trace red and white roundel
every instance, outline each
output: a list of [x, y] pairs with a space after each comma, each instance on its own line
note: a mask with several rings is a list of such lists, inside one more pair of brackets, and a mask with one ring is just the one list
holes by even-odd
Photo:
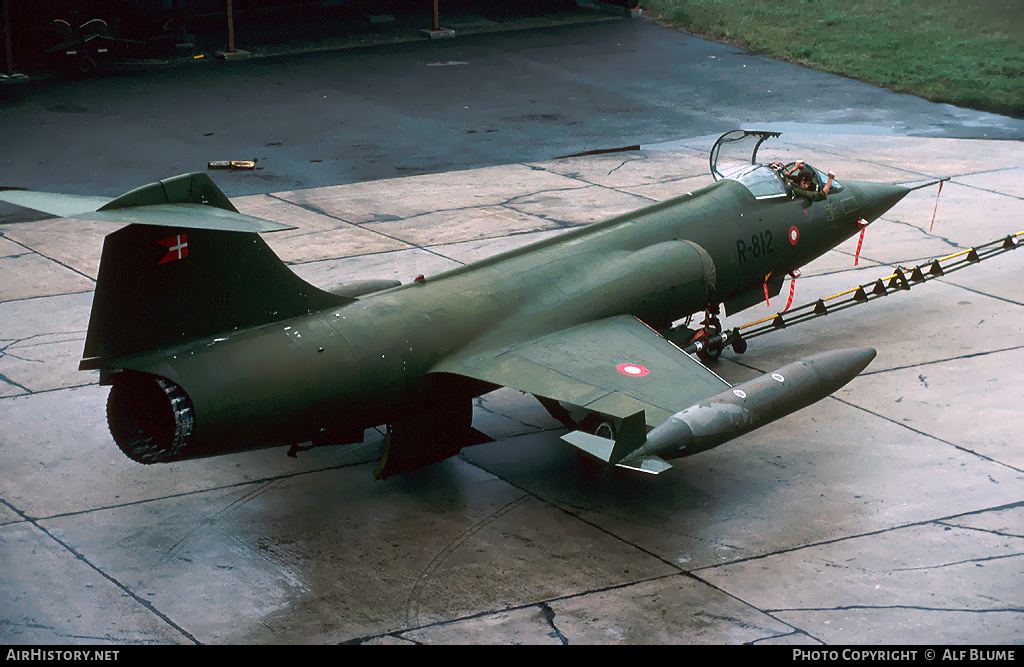
[[788, 237], [789, 235], [789, 241], [792, 245], [796, 245], [798, 243], [800, 234], [798, 229], [795, 225], [790, 227]]
[[617, 371], [623, 374], [634, 377], [642, 377], [648, 375], [650, 371], [642, 365], [630, 363], [625, 363], [617, 365], [616, 369]]

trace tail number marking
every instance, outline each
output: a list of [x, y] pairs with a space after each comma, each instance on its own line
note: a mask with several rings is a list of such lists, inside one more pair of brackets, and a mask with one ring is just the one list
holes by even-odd
[[749, 248], [744, 240], [737, 240], [736, 243], [738, 262], [743, 264], [746, 260], [746, 254], [749, 250], [754, 259], [774, 253], [774, 250], [771, 245], [773, 236], [770, 230], [765, 231], [752, 235]]

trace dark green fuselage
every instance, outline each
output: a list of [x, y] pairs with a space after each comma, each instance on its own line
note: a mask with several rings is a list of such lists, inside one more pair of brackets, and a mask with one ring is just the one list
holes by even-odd
[[362, 297], [352, 303], [118, 360], [115, 366], [167, 378], [184, 390], [195, 409], [190, 443], [177, 459], [309, 441], [325, 433], [360, 433], [363, 428], [400, 421], [423, 410], [488, 391], [492, 386], [430, 371], [450, 354], [473, 347], [491, 348], [619, 314], [631, 314], [655, 328], [756, 289], [760, 292], [768, 274], [780, 276], [805, 264], [858, 232], [860, 219], [873, 220], [896, 202], [904, 191], [868, 183], [850, 183], [822, 203], [786, 199], [756, 200], [741, 183], [725, 179], [695, 192], [435, 276]]

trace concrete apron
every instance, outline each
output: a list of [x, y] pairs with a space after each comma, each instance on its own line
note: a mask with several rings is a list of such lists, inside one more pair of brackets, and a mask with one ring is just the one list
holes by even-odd
[[[744, 357], [727, 352], [714, 370], [734, 384], [813, 352], [854, 345], [875, 346], [879, 356], [864, 374], [829, 399], [652, 478], [614, 469], [604, 478], [559, 440], [560, 426], [531, 398], [503, 389], [479, 398], [474, 424], [497, 440], [417, 472], [376, 483], [370, 473], [380, 453], [380, 432], [369, 431], [364, 445], [313, 450], [291, 459], [280, 449], [147, 468], [125, 459], [110, 439], [96, 373], [77, 372], [103, 236], [115, 228], [96, 222], [51, 219], [0, 227], [0, 321], [4, 322], [0, 360], [0, 501], [0, 638], [9, 643], [291, 643], [361, 641], [380, 643], [1009, 643], [1022, 641], [1024, 587], [1020, 575], [1024, 536], [1020, 398], [1024, 393], [1024, 253], [1012, 252], [905, 292], [752, 342]], [[705, 185], [710, 141], [689, 140], [673, 147], [240, 197], [234, 201], [242, 212], [298, 226], [265, 239], [300, 276], [321, 286], [352, 279], [426, 276]], [[936, 207], [935, 187], [915, 192], [869, 228], [855, 268], [855, 238], [805, 268], [796, 288], [796, 304], [813, 301], [910, 265], [1023, 230], [1018, 211], [1024, 194], [1024, 148], [1012, 142], [843, 135], [786, 134], [761, 148], [762, 160], [800, 158], [847, 178], [899, 182], [949, 176]], [[724, 322], [734, 327], [782, 309], [785, 293]]]

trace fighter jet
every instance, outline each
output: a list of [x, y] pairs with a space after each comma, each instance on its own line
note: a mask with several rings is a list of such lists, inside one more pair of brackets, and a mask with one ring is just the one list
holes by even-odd
[[[437, 275], [419, 276], [411, 282], [362, 281], [325, 291], [300, 279], [272, 251], [259, 235], [292, 227], [241, 214], [205, 173], [186, 174], [147, 185], [113, 199], [11, 190], [0, 192], [0, 199], [56, 215], [129, 223], [105, 239], [80, 370], [99, 370], [100, 385], [111, 385], [106, 415], [113, 440], [129, 458], [142, 463], [170, 462], [282, 445], [293, 447], [361, 442], [365, 429], [386, 424], [386, 448], [375, 474], [380, 479], [438, 461], [490, 438], [472, 428], [473, 398], [505, 385], [530, 394], [570, 429], [562, 439], [607, 464], [655, 474], [671, 468], [669, 461], [704, 451], [824, 398], [856, 376], [875, 356], [874, 349], [844, 349], [811, 356], [734, 387], [680, 347], [694, 343], [708, 359], [721, 351], [719, 306], [732, 315], [779, 291], [783, 277], [846, 240], [898, 203], [912, 188], [897, 185], [833, 180], [823, 201], [796, 195], [786, 176], [795, 166], [757, 163], [757, 146], [777, 133], [739, 130], [722, 135], [711, 152], [712, 184], [659, 203]], [[671, 325], [696, 313], [704, 313], [705, 325], [696, 331]], [[749, 144], [749, 159], [728, 166], [722, 156]], [[821, 189], [823, 174], [806, 165], [804, 173]], [[567, 407], [585, 410], [585, 418], [576, 419]]]

